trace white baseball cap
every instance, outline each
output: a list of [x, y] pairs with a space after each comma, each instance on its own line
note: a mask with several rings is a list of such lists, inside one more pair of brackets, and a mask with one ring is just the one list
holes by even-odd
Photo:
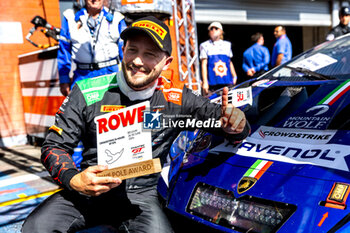
[[223, 30], [222, 24], [219, 22], [213, 22], [209, 25], [208, 30], [209, 30], [213, 27], [219, 28], [219, 29]]

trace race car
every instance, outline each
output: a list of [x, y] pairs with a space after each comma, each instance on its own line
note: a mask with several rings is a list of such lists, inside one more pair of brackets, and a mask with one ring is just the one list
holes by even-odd
[[[255, 79], [249, 80], [230, 89], [229, 93], [233, 104], [245, 112], [247, 118], [251, 125], [251, 135], [239, 144], [232, 144], [221, 137], [210, 134], [203, 130], [183, 131], [174, 142], [170, 151], [171, 164], [167, 169], [163, 169], [163, 178], [158, 185], [158, 189], [168, 209], [209, 229], [208, 232], [218, 231], [225, 232], [304, 232], [350, 232], [350, 212], [348, 196], [350, 189], [350, 106], [350, 34], [320, 45], [299, 55], [290, 61]], [[221, 99], [220, 90], [211, 96], [211, 101], [220, 103]]]

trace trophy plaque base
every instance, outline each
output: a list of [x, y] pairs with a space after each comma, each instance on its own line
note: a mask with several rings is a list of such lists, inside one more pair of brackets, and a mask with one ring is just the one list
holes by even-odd
[[162, 170], [159, 158], [148, 160], [142, 162], [136, 163], [131, 164], [106, 170], [102, 172], [97, 174], [98, 177], [112, 177], [119, 178], [122, 180], [151, 174], [155, 173], [159, 173]]

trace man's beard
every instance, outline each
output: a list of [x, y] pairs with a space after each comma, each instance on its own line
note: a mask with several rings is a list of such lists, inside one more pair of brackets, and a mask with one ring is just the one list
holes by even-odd
[[129, 87], [133, 89], [134, 90], [141, 90], [145, 89], [158, 78], [161, 72], [162, 71], [158, 72], [152, 71], [148, 73], [147, 77], [140, 82], [133, 82], [133, 80], [130, 76], [127, 71], [127, 67], [132, 67], [132, 64], [127, 66], [123, 60], [122, 62], [122, 66], [125, 79], [125, 80]]

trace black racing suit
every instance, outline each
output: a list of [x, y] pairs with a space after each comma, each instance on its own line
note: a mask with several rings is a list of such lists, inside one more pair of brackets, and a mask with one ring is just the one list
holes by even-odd
[[350, 29], [349, 25], [344, 25], [340, 23], [338, 25], [331, 29], [331, 30], [328, 34], [326, 38], [326, 40], [332, 40], [340, 36], [350, 33]]
[[[124, 95], [116, 84], [116, 77], [109, 75], [79, 82], [74, 87], [71, 92], [62, 105], [56, 115], [55, 126], [50, 128], [51, 129], [42, 147], [42, 162], [49, 172], [55, 181], [65, 188], [65, 196], [70, 195], [66, 193], [74, 193], [72, 196], [82, 195], [76, 193], [69, 185], [70, 179], [79, 172], [74, 163], [71, 157], [73, 150], [81, 139], [84, 145], [83, 158], [81, 165], [82, 171], [90, 166], [97, 164], [97, 149], [95, 117], [107, 113], [102, 111], [107, 107], [112, 109], [122, 106], [130, 106], [146, 100], [131, 101], [128, 97]], [[150, 101], [151, 111], [158, 111], [164, 115], [175, 116], [186, 116], [190, 115], [195, 118], [201, 120], [205, 120], [209, 118], [219, 119], [221, 115], [221, 106], [216, 104], [210, 103], [208, 99], [194, 94], [191, 90], [184, 86], [176, 86], [172, 83], [164, 78], [159, 78], [157, 87], [152, 97], [148, 100]], [[130, 198], [130, 194], [141, 193], [145, 190], [155, 189], [160, 174], [153, 174], [123, 181], [122, 185], [94, 199], [100, 199], [104, 196], [111, 195], [107, 193], [115, 192], [118, 197], [124, 196]], [[164, 164], [169, 150], [172, 143], [182, 129], [178, 128], [165, 128], [152, 131], [152, 142], [153, 158], [160, 158], [162, 165]], [[136, 223], [129, 223], [139, 225], [143, 232], [158, 232], [157, 230], [159, 223], [151, 223], [148, 221], [139, 221]], [[249, 135], [250, 127], [248, 122], [243, 132], [239, 134], [227, 135], [228, 139], [234, 142], [240, 141]], [[221, 128], [208, 129], [208, 131], [221, 135], [225, 134]], [[137, 206], [142, 201], [142, 199], [138, 198]], [[156, 215], [162, 218], [159, 210]], [[121, 71], [113, 76], [122, 75]], [[131, 199], [132, 204], [135, 205], [134, 200]], [[158, 230], [166, 232], [163, 228]], [[140, 206], [141, 211], [145, 209]], [[134, 232], [141, 232], [138, 229]], [[129, 226], [129, 230], [133, 228]]]

